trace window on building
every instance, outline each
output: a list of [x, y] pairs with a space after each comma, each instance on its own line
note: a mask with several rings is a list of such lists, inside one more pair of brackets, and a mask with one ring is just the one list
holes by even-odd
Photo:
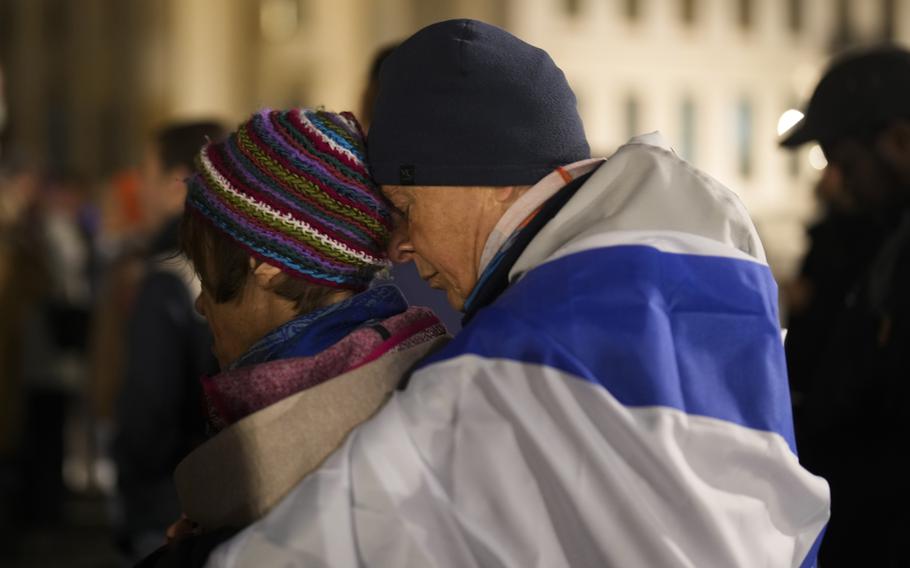
[[753, 25], [753, 20], [754, 16], [753, 12], [754, 8], [752, 0], [738, 0], [737, 15], [738, 24], [740, 28], [747, 31], [751, 29]]
[[566, 14], [571, 17], [574, 17], [579, 15], [581, 11], [582, 0], [563, 0], [563, 7]]
[[753, 140], [754, 136], [753, 130], [754, 116], [754, 111], [752, 103], [749, 99], [743, 98], [737, 103], [735, 125], [736, 129], [737, 169], [740, 175], [745, 178], [751, 177], [754, 170], [754, 144]]
[[688, 96], [683, 99], [680, 108], [680, 130], [681, 134], [680, 145], [680, 152], [682, 157], [691, 163], [694, 162], [696, 154], [696, 104], [692, 97]]
[[640, 134], [640, 104], [638, 99], [635, 95], [631, 95], [626, 98], [624, 112], [625, 117], [626, 137], [627, 139]]
[[641, 9], [640, 0], [624, 0], [624, 8], [625, 16], [629, 22], [636, 22], [640, 20], [641, 14]]
[[850, 23], [850, 11], [849, 0], [837, 0], [835, 8], [835, 28], [831, 44], [831, 48], [835, 51], [849, 46], [853, 41], [853, 35]]
[[263, 37], [267, 40], [273, 42], [281, 42], [288, 41], [296, 35], [299, 29], [302, 17], [300, 0], [264, 0], [260, 5], [260, 30]]
[[788, 0], [787, 5], [787, 19], [788, 27], [795, 35], [803, 31], [803, 18], [804, 2], [801, 0]]
[[895, 23], [897, 15], [897, 11], [896, 0], [882, 0], [882, 36], [885, 41], [893, 41], [895, 38]]
[[697, 0], [681, 0], [680, 9], [680, 14], [682, 22], [686, 25], [691, 25], [695, 23], [697, 16]]
[[791, 178], [796, 179], [799, 177], [802, 154], [796, 151], [788, 151], [786, 156], [787, 162], [787, 169]]

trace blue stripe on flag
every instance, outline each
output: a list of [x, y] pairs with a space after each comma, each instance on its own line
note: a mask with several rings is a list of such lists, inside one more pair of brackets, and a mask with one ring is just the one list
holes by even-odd
[[818, 553], [826, 531], [828, 526], [825, 526], [816, 539], [808, 554], [800, 565], [800, 568], [817, 568], [817, 561]]
[[603, 386], [625, 406], [663, 406], [780, 434], [795, 452], [786, 369], [777, 313], [777, 287], [767, 266], [738, 259], [665, 253], [648, 246], [627, 245], [593, 249], [562, 257], [534, 269], [478, 315], [447, 347], [421, 364], [421, 368], [465, 353], [550, 366]]

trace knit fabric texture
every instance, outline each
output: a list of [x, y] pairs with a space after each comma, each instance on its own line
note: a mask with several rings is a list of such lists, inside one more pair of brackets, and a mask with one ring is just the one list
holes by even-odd
[[366, 165], [364, 139], [360, 126], [352, 114], [306, 109], [285, 111], [263, 110], [244, 123], [226, 141], [207, 144], [198, 155], [196, 172], [188, 181], [187, 207], [256, 257], [298, 277], [319, 285], [357, 290], [366, 288], [377, 270], [388, 265], [385, 249], [392, 224], [390, 208], [371, 178]]
[[393, 51], [381, 66], [378, 92], [369, 133], [369, 163], [378, 184], [433, 186], [487, 186], [532, 185], [558, 167], [590, 157], [590, 150], [576, 106], [576, 99], [564, 75], [545, 51], [526, 43], [506, 31], [480, 21], [463, 19], [440, 22], [423, 28]]
[[237, 369], [202, 379], [206, 412], [211, 429], [217, 432], [244, 417], [296, 393], [317, 385], [369, 363], [388, 353], [400, 351], [446, 335], [446, 329], [430, 309], [421, 307], [411, 307], [404, 311], [367, 327], [360, 327], [325, 350], [312, 356], [279, 359]]

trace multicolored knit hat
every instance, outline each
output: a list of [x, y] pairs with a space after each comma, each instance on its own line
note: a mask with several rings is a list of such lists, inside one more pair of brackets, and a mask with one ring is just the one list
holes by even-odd
[[207, 221], [259, 259], [279, 267], [290, 274], [319, 285], [358, 290], [366, 287], [377, 270], [388, 265], [385, 249], [392, 225], [390, 208], [367, 171], [363, 134], [354, 116], [349, 113], [337, 114], [320, 110], [297, 109], [288, 111], [261, 110], [223, 142], [206, 144], [197, 158], [197, 171], [188, 182], [187, 208]]

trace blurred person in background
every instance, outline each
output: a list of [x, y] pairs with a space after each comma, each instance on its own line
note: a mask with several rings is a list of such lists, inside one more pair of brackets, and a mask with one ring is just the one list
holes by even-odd
[[[908, 528], [908, 492], [902, 462], [908, 436], [906, 409], [910, 379], [910, 52], [901, 47], [885, 46], [848, 53], [835, 60], [818, 84], [803, 119], [781, 141], [788, 148], [815, 140], [821, 145], [828, 162], [825, 178], [834, 178], [842, 203], [848, 205], [854, 232], [837, 235], [845, 258], [838, 259], [850, 268], [839, 275], [850, 280], [816, 281], [814, 288], [819, 296], [831, 292], [838, 298], [824, 300], [831, 312], [825, 315], [828, 329], [795, 327], [788, 336], [788, 354], [801, 364], [795, 379], [805, 385], [804, 397], [796, 417], [801, 459], [808, 469], [828, 479], [832, 490], [832, 517], [821, 551], [820, 566], [905, 566], [907, 553], [901, 541]], [[809, 357], [801, 350], [811, 340], [821, 344]]]
[[[15, 505], [22, 506], [21, 497], [22, 472], [17, 464], [22, 457], [26, 400], [24, 341], [23, 329], [27, 317], [36, 312], [48, 286], [48, 277], [44, 260], [37, 251], [41, 250], [41, 237], [34, 224], [39, 178], [35, 173], [26, 169], [12, 169], [4, 166], [0, 171], [0, 315], [0, 431], [0, 525], [10, 522], [21, 513]], [[15, 520], [14, 527], [19, 525], [21, 518]]]
[[777, 308], [777, 289], [754, 225], [734, 193], [678, 157], [658, 133], [633, 138], [608, 159], [592, 159], [574, 94], [550, 55], [499, 28], [473, 20], [452, 20], [425, 27], [399, 46], [383, 63], [368, 144], [371, 173], [402, 218], [390, 247], [392, 260], [415, 262], [423, 279], [446, 292], [450, 305], [465, 312], [464, 327], [451, 343], [421, 362], [375, 417], [355, 429], [338, 451], [290, 492], [271, 512], [212, 553], [208, 566], [314, 565], [327, 566], [811, 566], [828, 516], [828, 485], [798, 464]]
[[140, 558], [162, 545], [165, 529], [180, 513], [172, 476], [174, 467], [202, 438], [204, 432], [199, 378], [216, 367], [210, 349], [210, 337], [204, 322], [192, 307], [200, 286], [191, 265], [178, 251], [178, 229], [186, 193], [185, 179], [192, 173], [194, 156], [207, 140], [217, 140], [223, 136], [222, 126], [210, 121], [171, 123], [159, 129], [150, 140], [140, 172], [139, 199], [146, 231], [150, 239], [144, 251], [144, 266], [124, 327], [125, 335], [105, 334], [115, 341], [125, 337], [122, 377], [117, 396], [114, 449], [119, 494], [122, 505], [121, 544], [130, 558]]
[[69, 414], [77, 412], [86, 383], [87, 328], [92, 297], [92, 219], [89, 186], [82, 177], [68, 173], [46, 175], [39, 185], [34, 205], [25, 212], [25, 238], [29, 243], [28, 254], [40, 264], [43, 284], [36, 289], [40, 297], [28, 306], [20, 328], [22, 336], [22, 369], [27, 399], [23, 434], [21, 507], [23, 520], [36, 525], [54, 525], [61, 520], [65, 491], [62, 473], [66, 448], [63, 429]]
[[[428, 308], [410, 307], [396, 287], [373, 277], [388, 265], [386, 250], [393, 222], [393, 211], [369, 176], [362, 134], [353, 114], [299, 109], [258, 112], [224, 143], [206, 145], [199, 157], [196, 175], [191, 178], [181, 234], [182, 248], [198, 269], [203, 287], [196, 304], [212, 331], [221, 373], [203, 380], [206, 411], [213, 436], [178, 465], [175, 478], [186, 517], [201, 537], [180, 540], [143, 564], [174, 562], [174, 557], [199, 557], [199, 546], [210, 546], [229, 529], [238, 530], [268, 512], [294, 485], [338, 447], [353, 427], [371, 416], [389, 396], [410, 366], [446, 340], [445, 328]], [[181, 527], [173, 527], [173, 536], [183, 536]]]
[[814, 189], [820, 217], [807, 230], [808, 246], [797, 277], [792, 281], [781, 286], [787, 305], [787, 328], [786, 349], [788, 373], [793, 400], [795, 421], [799, 423], [806, 393], [812, 386], [813, 375], [829, 341], [837, 319], [844, 305], [846, 297], [870, 261], [869, 250], [875, 247], [880, 236], [876, 227], [857, 214], [852, 198], [846, 191], [838, 165], [830, 164], [824, 170]]
[[[141, 182], [138, 168], [119, 171], [99, 185], [98, 204], [99, 218], [95, 246], [97, 290], [90, 320], [87, 414], [89, 427], [87, 455], [87, 488], [106, 497], [108, 519], [121, 528], [122, 510], [116, 490], [116, 467], [112, 453], [117, 400], [123, 380], [125, 367], [128, 323], [142, 279], [146, 272], [147, 257], [145, 250], [151, 237], [144, 226], [139, 201]], [[121, 548], [127, 547], [126, 538], [119, 534]]]
[[[452, 308], [448, 303], [444, 292], [430, 288], [421, 278], [414, 263], [394, 264], [391, 271], [393, 279], [404, 295], [412, 305], [420, 305], [430, 307], [445, 324], [447, 329], [454, 334], [461, 329], [461, 314]], [[365, 131], [368, 132], [372, 117], [373, 108], [376, 96], [379, 91], [379, 77], [382, 64], [398, 45], [392, 44], [379, 49], [375, 54], [371, 62], [368, 74], [366, 86], [361, 97], [361, 107], [359, 117]]]
[[[17, 417], [20, 406], [19, 401], [18, 374], [14, 369], [17, 349], [14, 343], [16, 325], [11, 325], [9, 320], [16, 320], [11, 313], [0, 322], [0, 503], [5, 503], [6, 491], [3, 481], [5, 477], [7, 462], [11, 457], [14, 444]], [[0, 61], [0, 314], [7, 314], [12, 305], [13, 296], [6, 288], [8, 283], [13, 282], [11, 269], [15, 264], [9, 231], [18, 215], [17, 197], [11, 197], [15, 192], [8, 188], [14, 184], [3, 165], [3, 143], [6, 124], [6, 97], [3, 85], [3, 65]]]
[[143, 230], [139, 197], [141, 179], [137, 171], [127, 170], [116, 173], [101, 189], [99, 233], [96, 242], [99, 287], [92, 313], [90, 336], [89, 400], [94, 432], [94, 463], [92, 467], [92, 485], [108, 493], [112, 491], [110, 448], [116, 401], [123, 378], [126, 344], [127, 318], [132, 309], [141, 279], [145, 272], [146, 257], [142, 249], [148, 239]]

